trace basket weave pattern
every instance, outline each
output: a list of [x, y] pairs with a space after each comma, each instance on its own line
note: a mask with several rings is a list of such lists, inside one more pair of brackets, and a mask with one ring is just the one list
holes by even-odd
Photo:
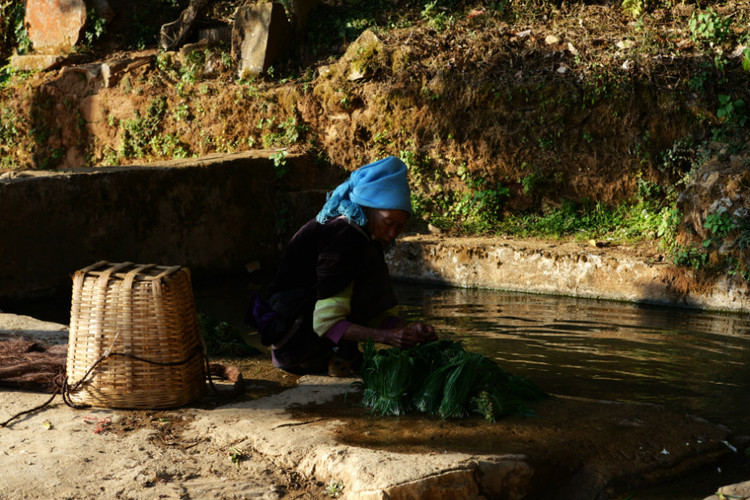
[[66, 373], [69, 385], [74, 388], [69, 395], [72, 403], [114, 408], [152, 409], [177, 407], [196, 401], [205, 391], [204, 350], [199, 331], [189, 269], [178, 266], [137, 265], [129, 262], [113, 264], [103, 261], [76, 272], [74, 276]]

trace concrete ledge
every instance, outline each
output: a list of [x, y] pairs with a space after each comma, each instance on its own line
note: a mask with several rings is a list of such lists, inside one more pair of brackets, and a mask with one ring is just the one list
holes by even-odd
[[388, 254], [391, 276], [402, 279], [455, 286], [480, 288], [670, 305], [739, 312], [750, 312], [750, 291], [725, 277], [709, 287], [687, 286], [678, 290], [674, 285], [674, 268], [664, 262], [664, 258], [656, 253], [636, 252], [631, 249], [589, 247], [574, 243], [552, 243], [530, 240], [515, 241], [501, 238], [448, 238], [421, 235], [400, 238]]
[[[223, 406], [206, 415], [197, 415], [193, 427], [194, 431], [211, 434], [216, 442], [236, 442], [237, 436], [247, 436], [235, 446], [241, 449], [254, 449], [287, 470], [294, 470], [325, 483], [334, 480], [346, 485], [345, 498], [352, 500], [404, 500], [420, 498], [439, 498], [449, 500], [495, 498], [519, 500], [528, 493], [533, 472], [524, 454], [475, 455], [455, 452], [440, 452], [417, 455], [354, 447], [336, 443], [332, 437], [341, 421], [315, 419], [300, 421], [289, 415], [288, 409], [296, 406], [330, 404], [347, 393], [353, 380], [309, 375], [298, 379], [298, 385], [279, 394], [255, 401]], [[231, 426], [215, 427], [217, 422], [234, 422]]]

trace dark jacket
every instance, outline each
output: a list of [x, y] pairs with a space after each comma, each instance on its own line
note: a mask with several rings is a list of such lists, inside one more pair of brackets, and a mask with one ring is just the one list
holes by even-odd
[[321, 224], [313, 220], [304, 225], [292, 238], [283, 256], [275, 278], [270, 288], [269, 305], [276, 315], [272, 329], [268, 328], [264, 344], [273, 344], [274, 363], [279, 366], [301, 362], [313, 355], [320, 355], [331, 350], [333, 345], [326, 337], [321, 338], [312, 328], [312, 318], [316, 301], [334, 296], [354, 281], [349, 321], [363, 325], [396, 305], [396, 299], [391, 286], [388, 270], [380, 243], [371, 239], [362, 228], [340, 217]]

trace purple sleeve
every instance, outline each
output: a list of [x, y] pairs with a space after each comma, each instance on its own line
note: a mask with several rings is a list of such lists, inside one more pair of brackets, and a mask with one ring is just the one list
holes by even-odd
[[342, 337], [345, 332], [352, 323], [348, 320], [342, 319], [328, 329], [324, 335], [335, 344], [338, 344]]

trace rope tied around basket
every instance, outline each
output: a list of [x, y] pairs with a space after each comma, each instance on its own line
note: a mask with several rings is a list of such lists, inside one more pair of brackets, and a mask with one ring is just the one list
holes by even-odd
[[49, 406], [58, 394], [61, 394], [63, 400], [66, 405], [74, 409], [84, 409], [92, 406], [88, 404], [75, 404], [70, 397], [70, 393], [76, 391], [84, 384], [96, 367], [110, 357], [123, 357], [158, 366], [179, 366], [189, 363], [196, 354], [202, 354], [205, 362], [207, 378], [212, 389], [217, 391], [214, 385], [210, 374], [208, 371], [208, 358], [201, 345], [197, 345], [189, 355], [183, 360], [172, 362], [159, 362], [150, 360], [127, 353], [113, 352], [108, 351], [97, 359], [80, 380], [73, 384], [70, 384], [64, 371], [58, 374], [53, 381], [54, 385], [54, 391], [50, 398], [40, 405], [25, 411], [19, 412], [0, 424], [0, 427], [6, 427], [12, 422], [21, 416], [39, 411]]
[[0, 427], [6, 427], [19, 417], [39, 411], [50, 405], [58, 394], [62, 395], [63, 402], [68, 406], [74, 409], [85, 409], [92, 406], [88, 404], [75, 404], [70, 397], [70, 393], [76, 391], [84, 384], [96, 367], [110, 357], [123, 357], [158, 366], [180, 366], [188, 363], [198, 354], [202, 355], [205, 368], [206, 378], [212, 390], [218, 395], [231, 397], [242, 391], [243, 382], [241, 373], [235, 383], [235, 388], [231, 391], [221, 391], [215, 386], [211, 373], [211, 367], [208, 356], [202, 345], [197, 345], [185, 359], [173, 362], [161, 362], [149, 360], [142, 357], [127, 353], [113, 352], [109, 350], [94, 363], [78, 382], [70, 384], [64, 371], [58, 374], [54, 379], [54, 391], [50, 398], [43, 403], [30, 409], [19, 412], [0, 424]]

